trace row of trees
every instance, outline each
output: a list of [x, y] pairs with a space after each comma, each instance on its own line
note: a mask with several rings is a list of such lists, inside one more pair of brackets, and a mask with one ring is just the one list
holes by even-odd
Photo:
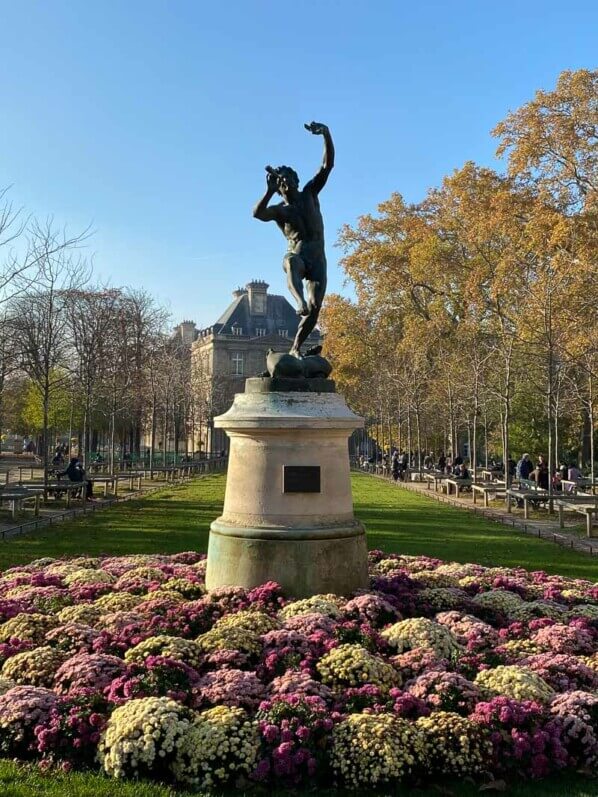
[[210, 409], [191, 378], [190, 347], [168, 331], [168, 313], [145, 291], [94, 284], [91, 266], [82, 255], [90, 230], [71, 237], [57, 230], [51, 220], [42, 224], [12, 206], [6, 192], [0, 196], [0, 246], [3, 253], [0, 270], [0, 428], [38, 436], [41, 457], [47, 466], [58, 437], [77, 438], [82, 456], [100, 448], [107, 452], [112, 466], [118, 452], [140, 453], [142, 435], [149, 439], [150, 466], [157, 452], [184, 451], [198, 439]]
[[335, 363], [335, 376], [355, 408], [368, 418], [372, 433], [384, 447], [395, 445], [412, 450], [454, 451], [466, 439], [473, 464], [497, 452], [505, 461], [524, 452], [548, 454], [550, 468], [565, 457], [581, 459], [594, 473], [598, 377], [598, 71], [563, 72], [554, 90], [542, 92], [499, 124], [492, 133], [499, 139], [498, 155], [506, 161], [504, 173], [468, 162], [416, 204], [407, 204], [398, 192], [379, 206], [377, 215], [366, 215], [341, 231], [342, 265], [355, 290], [357, 302], [331, 295], [322, 315], [328, 351]]

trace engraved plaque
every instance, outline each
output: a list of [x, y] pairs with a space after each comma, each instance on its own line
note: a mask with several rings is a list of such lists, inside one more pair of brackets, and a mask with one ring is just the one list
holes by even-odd
[[320, 476], [320, 466], [283, 466], [283, 493], [321, 493]]

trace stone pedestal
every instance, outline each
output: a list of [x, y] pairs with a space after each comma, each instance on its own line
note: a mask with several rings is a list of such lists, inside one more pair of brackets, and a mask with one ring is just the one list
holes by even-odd
[[[208, 590], [227, 585], [253, 587], [270, 580], [279, 582], [289, 596], [304, 597], [319, 593], [348, 594], [368, 584], [365, 532], [353, 513], [347, 440], [353, 429], [363, 426], [363, 419], [353, 413], [340, 395], [334, 392], [312, 392], [270, 389], [270, 380], [247, 380], [247, 392], [236, 395], [232, 407], [224, 414], [215, 419], [215, 426], [223, 428], [230, 438], [229, 464], [223, 514], [211, 525], [206, 580]], [[335, 384], [327, 380], [329, 389]]]

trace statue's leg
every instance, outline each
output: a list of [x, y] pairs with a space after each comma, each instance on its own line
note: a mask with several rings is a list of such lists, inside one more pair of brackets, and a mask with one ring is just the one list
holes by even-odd
[[283, 267], [287, 275], [288, 289], [295, 300], [297, 304], [297, 314], [301, 316], [306, 316], [310, 313], [305, 299], [303, 289], [303, 279], [305, 275], [305, 265], [302, 258], [298, 254], [288, 253], [285, 257], [283, 263]]
[[308, 301], [309, 314], [303, 317], [299, 325], [298, 331], [292, 348], [290, 354], [300, 355], [301, 346], [316, 326], [326, 289], [326, 281], [325, 277], [321, 281], [306, 280], [306, 286]]

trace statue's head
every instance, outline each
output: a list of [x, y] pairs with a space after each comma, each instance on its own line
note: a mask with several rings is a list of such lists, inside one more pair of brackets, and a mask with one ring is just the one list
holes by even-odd
[[295, 170], [288, 166], [283, 165], [276, 168], [275, 171], [278, 177], [278, 191], [283, 197], [298, 190], [299, 184], [299, 178]]

